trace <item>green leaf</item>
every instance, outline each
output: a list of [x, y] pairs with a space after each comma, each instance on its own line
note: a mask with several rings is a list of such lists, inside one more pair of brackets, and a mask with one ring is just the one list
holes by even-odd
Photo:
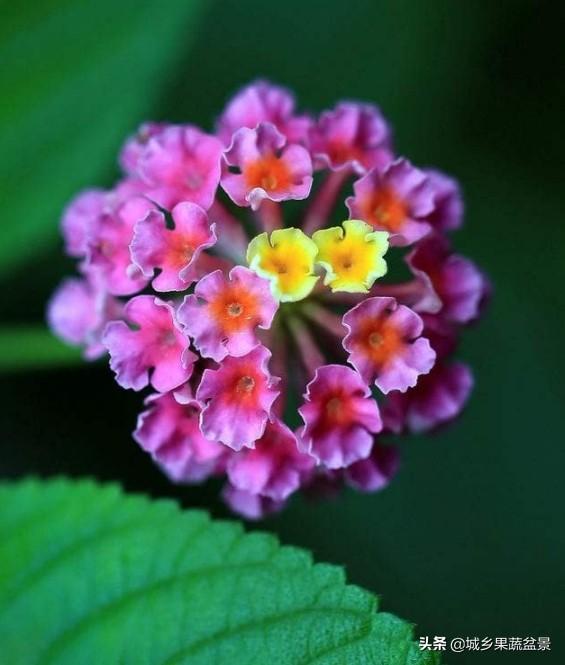
[[202, 2], [198, 0], [168, 0], [164, 3], [134, 0], [82, 2], [70, 0], [44, 0], [40, 2], [4, 3], [0, 37], [1, 83], [3, 98], [0, 108], [0, 125], [5, 129], [0, 135], [0, 204], [3, 212], [0, 230], [0, 277], [56, 240], [61, 209], [69, 198], [82, 188], [100, 184], [101, 173], [113, 163], [117, 149], [126, 135], [151, 113], [155, 102], [171, 83], [170, 68], [191, 41]]
[[82, 354], [79, 349], [67, 345], [58, 340], [49, 330], [41, 326], [14, 326], [0, 328], [0, 372], [63, 366], [78, 364], [82, 359]]
[[202, 511], [181, 512], [172, 501], [151, 501], [139, 496], [124, 496], [116, 486], [100, 486], [88, 481], [55, 480], [45, 483], [33, 480], [0, 487], [0, 641], [3, 661], [12, 665], [40, 663], [103, 663], [219, 665], [273, 664], [307, 665], [426, 665], [438, 662], [434, 653], [418, 651], [409, 624], [387, 613], [376, 613], [376, 598], [368, 592], [346, 584], [341, 568], [322, 564], [313, 565], [310, 555], [299, 549], [280, 546], [273, 536], [260, 533], [246, 534], [238, 523], [214, 522]]

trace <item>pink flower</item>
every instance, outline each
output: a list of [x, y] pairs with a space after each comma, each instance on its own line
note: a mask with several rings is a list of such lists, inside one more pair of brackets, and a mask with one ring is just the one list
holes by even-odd
[[238, 358], [228, 356], [217, 370], [205, 369], [196, 394], [196, 399], [205, 404], [201, 417], [201, 428], [204, 436], [214, 441], [218, 441], [238, 451], [245, 447], [253, 447], [255, 442], [263, 435], [268, 421], [271, 417], [271, 406], [280, 393], [275, 387], [279, 378], [270, 376], [267, 367], [271, 354], [265, 347], [257, 346], [246, 355]]
[[388, 428], [398, 433], [406, 428], [413, 432], [425, 432], [448, 422], [458, 416], [464, 407], [470, 395], [473, 384], [473, 379], [470, 369], [462, 363], [455, 362], [450, 364], [438, 363], [430, 373], [421, 379], [413, 390], [406, 393], [391, 393], [388, 397], [383, 410], [383, 417]]
[[231, 99], [218, 122], [218, 134], [226, 146], [230, 146], [234, 132], [243, 127], [254, 129], [259, 123], [268, 122], [274, 125], [280, 133], [284, 135], [290, 143], [303, 143], [307, 140], [308, 130], [312, 123], [311, 119], [306, 116], [295, 116], [294, 111], [295, 102], [293, 95], [284, 88], [273, 85], [266, 81], [257, 81], [242, 89]]
[[427, 169], [425, 172], [432, 187], [434, 192], [434, 209], [432, 213], [428, 215], [427, 220], [435, 230], [442, 231], [448, 231], [457, 229], [461, 227], [463, 222], [463, 202], [461, 193], [458, 182], [454, 179], [445, 174], [433, 169]]
[[359, 374], [348, 367], [340, 365], [326, 365], [318, 368], [312, 381], [308, 384], [304, 403], [298, 410], [305, 424], [299, 433], [302, 451], [312, 455], [331, 469], [347, 466], [369, 455], [373, 444], [373, 435], [381, 431], [382, 424], [377, 403], [371, 396], [370, 390]]
[[[488, 290], [488, 285], [485, 279], [474, 263], [464, 257], [451, 253], [449, 243], [445, 237], [435, 234], [418, 245], [407, 257], [408, 264], [415, 275], [428, 280], [441, 303], [441, 316], [452, 322], [460, 324], [466, 324], [478, 317], [483, 302]], [[421, 305], [416, 307], [421, 311], [426, 311]]]
[[175, 388], [190, 378], [196, 356], [189, 350], [189, 341], [181, 332], [175, 318], [174, 308], [166, 302], [152, 296], [140, 295], [129, 300], [124, 309], [124, 317], [134, 328], [123, 321], [110, 322], [106, 327], [102, 340], [110, 354], [110, 366], [115, 373], [117, 382], [124, 388], [129, 388], [138, 391], [150, 384], [159, 392], [166, 392]]
[[251, 494], [265, 496], [276, 501], [284, 501], [288, 496], [299, 488], [303, 480], [312, 469], [315, 463], [312, 457], [299, 451], [296, 438], [292, 431], [278, 419], [268, 423], [262, 437], [256, 441], [254, 449], [245, 449], [230, 458], [227, 467], [227, 475], [233, 487]]
[[457, 346], [458, 338], [457, 329], [454, 324], [447, 321], [439, 315], [429, 314], [421, 314], [421, 318], [424, 324], [424, 335], [429, 341], [431, 346], [437, 354], [437, 359], [445, 358], [453, 353]]
[[389, 445], [385, 445], [375, 442], [372, 450], [370, 456], [351, 465], [345, 470], [345, 474], [348, 484], [360, 491], [367, 492], [375, 492], [384, 489], [390, 482], [393, 477], [397, 472], [400, 460], [397, 448]]
[[178, 319], [200, 353], [219, 362], [228, 355], [241, 356], [246, 354], [260, 343], [256, 335], [256, 328], [268, 329], [279, 306], [271, 294], [269, 282], [243, 266], [235, 266], [227, 277], [218, 270], [202, 278], [195, 287], [194, 294], [186, 296], [178, 312]]
[[222, 493], [223, 498], [231, 510], [250, 520], [258, 520], [278, 511], [283, 507], [284, 503], [275, 501], [268, 497], [241, 490], [234, 487], [228, 483]]
[[295, 144], [287, 144], [286, 138], [271, 123], [261, 123], [255, 129], [241, 128], [234, 135], [232, 144], [225, 156], [228, 165], [239, 169], [238, 173], [227, 171], [222, 178], [222, 186], [231, 199], [239, 206], [251, 206], [255, 211], [265, 198], [277, 202], [292, 199], [305, 199], [309, 194], [312, 183], [312, 164], [308, 151], [302, 146]]
[[346, 203], [352, 218], [361, 219], [372, 225], [375, 229], [389, 232], [391, 245], [404, 246], [419, 240], [430, 232], [432, 228], [427, 218], [434, 210], [434, 191], [426, 174], [413, 166], [406, 160], [398, 159], [382, 169], [375, 168], [353, 184], [355, 196], [347, 198]]
[[121, 314], [121, 304], [114, 298], [85, 279], [77, 278], [69, 278], [62, 283], [49, 301], [47, 317], [50, 327], [60, 338], [72, 344], [85, 347], [85, 358], [94, 359], [104, 354], [105, 349], [101, 342], [102, 331], [109, 320], [119, 318]]
[[66, 253], [74, 257], [80, 257], [85, 255], [87, 250], [87, 241], [89, 236], [96, 224], [106, 205], [107, 195], [105, 191], [97, 189], [91, 189], [79, 193], [70, 203], [64, 211], [61, 223], [62, 232], [65, 240]]
[[148, 122], [142, 124], [138, 129], [136, 133], [128, 138], [122, 148], [119, 158], [119, 162], [124, 172], [133, 177], [138, 176], [137, 169], [140, 158], [147, 144], [152, 137], [162, 132], [168, 125], [164, 123]]
[[103, 283], [108, 292], [114, 295], [128, 295], [138, 292], [148, 283], [148, 279], [132, 263], [130, 252], [130, 245], [133, 235], [134, 226], [154, 208], [153, 204], [143, 197], [132, 197], [119, 206], [115, 212], [106, 212], [99, 217], [96, 224], [90, 231], [87, 244], [88, 253], [84, 263], [84, 270]]
[[223, 146], [220, 140], [190, 125], [184, 126], [167, 126], [160, 132], [152, 136], [145, 147], [141, 152], [137, 166], [137, 171], [148, 186], [148, 196], [164, 208], [171, 209], [177, 204], [184, 201], [194, 202], [206, 210], [211, 206], [220, 180]]
[[145, 401], [147, 409], [139, 415], [137, 427], [132, 435], [142, 448], [151, 454], [154, 459], [174, 482], [200, 482], [212, 474], [222, 471], [226, 460], [227, 450], [223, 445], [208, 440], [202, 435], [199, 425], [199, 418], [201, 410], [199, 403], [188, 395], [180, 393], [175, 396], [171, 393], [150, 395]]
[[343, 341], [343, 346], [349, 353], [349, 361], [368, 384], [374, 383], [385, 394], [393, 390], [405, 391], [415, 386], [420, 375], [428, 373], [433, 366], [436, 355], [428, 340], [422, 337], [423, 323], [420, 317], [408, 307], [399, 304], [394, 298], [384, 297], [373, 297], [365, 300], [347, 312], [343, 318], [343, 323], [348, 332]]
[[350, 168], [361, 175], [375, 166], [383, 167], [391, 161], [393, 157], [389, 127], [377, 107], [366, 104], [347, 102], [337, 105], [333, 110], [322, 113], [316, 126], [311, 130], [310, 139], [311, 151], [317, 162], [334, 170]]
[[177, 204], [171, 212], [174, 228], [168, 229], [164, 214], [159, 211], [152, 211], [136, 224], [131, 245], [131, 258], [146, 278], [152, 278], [156, 269], [160, 269], [159, 274], [153, 280], [152, 285], [155, 290], [161, 292], [186, 290], [198, 277], [197, 264], [202, 252], [216, 243], [215, 224], [210, 224], [206, 212], [196, 204], [186, 202]]

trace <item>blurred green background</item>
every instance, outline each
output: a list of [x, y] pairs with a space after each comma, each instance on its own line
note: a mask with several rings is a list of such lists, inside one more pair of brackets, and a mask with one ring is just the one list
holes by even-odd
[[345, 564], [350, 579], [381, 594], [383, 607], [417, 623], [417, 635], [474, 636], [551, 636], [552, 653], [470, 653], [446, 655], [447, 663], [565, 662], [562, 650], [565, 585], [564, 549], [565, 393], [563, 388], [564, 270], [565, 221], [563, 212], [565, 60], [563, 50], [564, 4], [517, 0], [468, 2], [367, 0], [268, 3], [250, 0], [79, 3], [75, 0], [37, 0], [23, 4], [2, 2], [1, 43], [0, 176], [1, 412], [0, 472], [2, 476], [69, 474], [121, 481], [127, 489], [177, 497], [185, 505], [206, 505], [218, 516], [227, 513], [216, 497], [218, 485], [187, 489], [171, 487], [130, 439], [140, 397], [118, 389], [105, 365], [85, 366], [37, 331], [48, 295], [73, 265], [63, 258], [57, 225], [61, 207], [79, 187], [110, 184], [116, 175], [115, 158], [121, 140], [143, 119], [193, 121], [209, 128], [230, 94], [254, 77], [265, 76], [293, 88], [303, 106], [317, 111], [343, 97], [378, 102], [394, 126], [398, 150], [419, 164], [432, 164], [460, 178], [465, 192], [468, 223], [455, 239], [457, 249], [473, 258], [489, 273], [496, 291], [486, 318], [466, 336], [459, 355], [473, 366], [478, 384], [468, 409], [458, 422], [434, 437], [406, 439], [402, 472], [387, 491], [370, 497], [349, 492], [332, 501], [295, 500], [284, 513], [258, 526], [275, 531], [284, 542], [309, 547], [318, 559]]

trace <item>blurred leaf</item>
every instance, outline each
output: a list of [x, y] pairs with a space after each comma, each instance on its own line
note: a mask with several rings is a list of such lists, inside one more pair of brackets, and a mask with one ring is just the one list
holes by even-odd
[[203, 511], [181, 512], [172, 501], [150, 502], [141, 496], [124, 496], [116, 486], [99, 487], [92, 483], [61, 480], [44, 483], [33, 481], [0, 487], [0, 639], [4, 661], [12, 665], [36, 663], [109, 663], [271, 664], [430, 664], [438, 661], [432, 652], [421, 652], [412, 640], [412, 626], [390, 614], [375, 613], [376, 602], [372, 594], [345, 583], [341, 568], [313, 563], [303, 550], [280, 546], [273, 537], [262, 533], [245, 534], [239, 524], [211, 521]]
[[81, 351], [76, 348], [68, 346], [57, 339], [53, 335], [48, 329], [40, 326], [32, 327], [15, 326], [0, 328], [0, 372], [27, 369], [38, 369], [44, 367], [59, 367], [63, 365], [80, 363], [82, 359]]
[[155, 102], [169, 82], [170, 69], [192, 38], [203, 3], [199, 0], [168, 0], [162, 3], [135, 0], [86, 2], [63, 0], [44, 0], [24, 3], [4, 3], [0, 28], [1, 83], [3, 98], [0, 108], [0, 155], [0, 202], [3, 217], [0, 229], [0, 277], [57, 239], [59, 214], [66, 201], [80, 189], [100, 183], [101, 174], [110, 164], [121, 142], [150, 113]]

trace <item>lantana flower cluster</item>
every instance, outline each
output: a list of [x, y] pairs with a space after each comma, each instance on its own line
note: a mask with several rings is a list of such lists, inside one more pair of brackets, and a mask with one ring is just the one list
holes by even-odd
[[52, 329], [65, 341], [82, 346], [88, 360], [106, 355], [120, 387], [147, 393], [133, 437], [175, 483], [194, 483], [219, 474], [227, 479], [222, 495], [234, 510], [252, 519], [279, 508], [300, 488], [340, 487], [344, 482], [364, 492], [384, 488], [398, 468], [397, 435], [431, 430], [458, 416], [469, 396], [473, 381], [469, 367], [451, 358], [462, 329], [478, 317], [488, 284], [474, 263], [453, 252], [449, 234], [462, 225], [463, 205], [457, 181], [434, 169], [418, 167], [395, 152], [390, 126], [375, 105], [345, 101], [317, 117], [297, 112], [291, 92], [261, 80], [243, 89], [228, 103], [211, 133], [190, 124], [147, 123], [125, 143], [119, 158], [123, 175], [112, 190], [90, 189], [79, 194], [64, 212], [62, 227], [67, 253], [78, 260], [78, 275], [63, 282], [49, 304], [48, 317]]

